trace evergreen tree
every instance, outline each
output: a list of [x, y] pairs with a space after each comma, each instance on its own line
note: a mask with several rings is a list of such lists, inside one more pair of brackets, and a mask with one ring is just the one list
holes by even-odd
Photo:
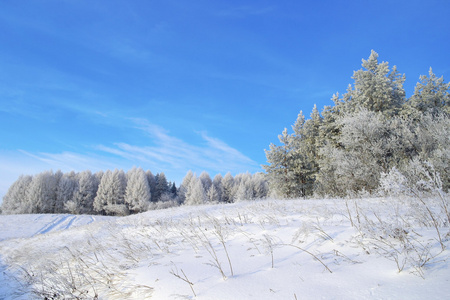
[[417, 83], [415, 89], [413, 96], [405, 103], [402, 114], [417, 121], [424, 113], [431, 113], [432, 115], [436, 115], [440, 113], [445, 113], [450, 114], [450, 83], [445, 83], [443, 77], [437, 78], [430, 67], [429, 72], [429, 76], [424, 75], [420, 76], [420, 82]]
[[286, 127], [282, 134], [278, 136], [281, 146], [277, 146], [270, 143], [269, 150], [265, 150], [268, 165], [263, 165], [263, 167], [267, 173], [270, 187], [272, 193], [275, 197], [286, 198], [292, 197], [295, 193], [296, 185], [294, 182], [292, 153], [292, 140], [288, 134]]
[[271, 164], [263, 166], [268, 174], [268, 178], [271, 189], [276, 197], [287, 198], [294, 198], [304, 196], [312, 193], [313, 185], [317, 171], [316, 158], [317, 156], [316, 143], [318, 143], [319, 129], [321, 119], [316, 108], [314, 108], [312, 116], [315, 117], [307, 122], [301, 110], [296, 121], [292, 127], [294, 133], [289, 135], [286, 128], [278, 138], [282, 144], [281, 146], [270, 145], [270, 150], [266, 152], [267, 161]]
[[176, 186], [175, 182], [171, 183], [170, 186], [171, 186], [169, 192], [170, 190], [171, 197], [172, 199], [176, 199], [178, 196], [178, 190]]
[[391, 116], [398, 113], [405, 101], [405, 93], [403, 86], [405, 76], [398, 73], [395, 65], [391, 71], [387, 62], [378, 63], [378, 54], [372, 50], [370, 57], [366, 60], [362, 59], [362, 67], [365, 68], [354, 72], [353, 76], [354, 82], [354, 88], [349, 91], [350, 99], [345, 101], [344, 110], [348, 113], [352, 113], [361, 108], [365, 108], [371, 111], [380, 112], [386, 115]]
[[156, 184], [155, 189], [153, 193], [154, 197], [151, 199], [154, 201], [160, 201], [162, 196], [163, 195], [169, 193], [169, 185], [165, 175], [162, 171], [161, 173], [157, 174], [155, 177]]
[[155, 177], [149, 169], [146, 173], [148, 181], [149, 189], [150, 187], [151, 198], [151, 202], [157, 202], [156, 195], [154, 195], [154, 193], [156, 189], [156, 181]]

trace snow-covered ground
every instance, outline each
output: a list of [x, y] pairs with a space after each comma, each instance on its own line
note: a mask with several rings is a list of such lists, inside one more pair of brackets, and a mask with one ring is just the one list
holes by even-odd
[[0, 299], [30, 299], [34, 297], [62, 299], [80, 298], [119, 299], [373, 299], [448, 299], [450, 294], [450, 232], [448, 215], [444, 212], [441, 199], [428, 199], [423, 203], [414, 199], [359, 199], [355, 200], [264, 200], [222, 205], [187, 206], [149, 212], [122, 218], [112, 217], [62, 215], [34, 215], [0, 216]]

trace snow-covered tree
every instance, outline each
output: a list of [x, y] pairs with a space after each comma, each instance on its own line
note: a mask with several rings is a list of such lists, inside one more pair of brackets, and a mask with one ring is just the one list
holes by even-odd
[[152, 201], [160, 201], [162, 195], [169, 193], [169, 187], [168, 182], [164, 173], [162, 172], [155, 176], [156, 186], [155, 184], [155, 189], [156, 190], [152, 191]]
[[253, 195], [253, 199], [263, 199], [267, 197], [269, 193], [269, 186], [267, 181], [263, 173], [254, 173], [251, 180], [252, 181]]
[[178, 194], [178, 198], [180, 203], [184, 203], [186, 200], [187, 195], [190, 184], [190, 183], [195, 176], [193, 172], [190, 170], [189, 170], [183, 179], [183, 180], [180, 186]]
[[73, 171], [68, 173], [64, 173], [59, 180], [56, 192], [56, 204], [54, 212], [57, 213], [61, 213], [67, 211], [71, 213], [78, 214], [80, 210], [80, 203], [75, 202], [74, 195], [78, 188], [78, 181], [76, 173]]
[[234, 197], [234, 201], [237, 202], [245, 200], [252, 200], [253, 198], [253, 190], [251, 178], [250, 180], [243, 179], [245, 180], [241, 180], [237, 186], [237, 188]]
[[94, 200], [93, 206], [95, 211], [101, 213], [105, 213], [104, 207], [108, 204], [108, 199], [111, 195], [111, 188], [113, 179], [112, 178], [112, 171], [108, 170], [102, 174], [100, 183], [99, 184], [96, 196]]
[[27, 191], [27, 213], [53, 213], [56, 203], [56, 196], [57, 180], [52, 171], [45, 171], [34, 176], [31, 182]]
[[73, 198], [73, 205], [79, 208], [77, 213], [84, 214], [90, 214], [94, 212], [94, 206], [93, 208], [94, 199], [96, 195], [99, 183], [96, 176], [91, 173], [91, 171], [87, 170], [77, 174], [78, 188], [75, 192]]
[[204, 171], [200, 174], [199, 178], [202, 183], [203, 187], [205, 191], [209, 191], [210, 188], [212, 184], [212, 181], [210, 175], [205, 171]]
[[233, 202], [234, 196], [234, 179], [230, 172], [229, 172], [223, 177], [222, 184], [223, 191], [222, 196], [222, 201], [228, 203], [229, 203]]
[[188, 205], [198, 205], [203, 204], [208, 200], [207, 195], [203, 187], [203, 185], [200, 179], [194, 176], [191, 180], [186, 193], [185, 204]]
[[220, 201], [220, 198], [218, 190], [215, 185], [212, 184], [208, 191], [207, 192], [207, 200], [210, 202], [216, 203]]
[[176, 186], [176, 183], [174, 182], [170, 184], [169, 183], [170, 188], [169, 191], [172, 199], [177, 199], [178, 195], [178, 190]]
[[354, 72], [353, 77], [354, 81], [354, 87], [348, 92], [350, 97], [345, 103], [344, 108], [345, 112], [352, 113], [362, 108], [365, 108], [371, 111], [380, 112], [386, 115], [391, 116], [398, 113], [405, 101], [405, 93], [403, 86], [405, 76], [398, 73], [395, 65], [390, 71], [388, 62], [378, 62], [378, 53], [372, 50], [368, 60], [362, 60], [362, 67], [365, 68]]
[[[415, 139], [417, 139], [415, 143], [417, 148], [419, 148], [417, 158], [423, 161], [428, 161], [439, 174], [442, 180], [444, 191], [449, 191], [450, 187], [450, 115], [443, 112], [435, 115], [429, 113], [422, 116], [419, 122], [415, 122], [416, 124], [413, 130]], [[401, 172], [406, 173], [406, 168], [403, 168]]]
[[423, 114], [428, 113], [435, 115], [442, 113], [450, 114], [450, 83], [445, 83], [443, 77], [438, 78], [433, 72], [430, 67], [428, 76], [424, 75], [420, 76], [420, 82], [417, 83], [415, 89], [413, 96], [405, 103], [402, 114], [414, 119], [414, 120], [418, 120]]
[[275, 197], [286, 198], [295, 196], [296, 184], [294, 181], [292, 152], [292, 141], [287, 131], [286, 127], [282, 134], [277, 137], [282, 145], [278, 146], [270, 143], [269, 150], [265, 150], [268, 165], [263, 165], [263, 167], [267, 173], [271, 190]]
[[[223, 178], [221, 174], [216, 174], [213, 179], [212, 185], [214, 186], [214, 193], [217, 193], [217, 201], [220, 202], [224, 201], [223, 198], [223, 183], [222, 185]], [[210, 199], [212, 198], [216, 198], [214, 197], [210, 197]]]
[[330, 146], [322, 148], [320, 164], [321, 171], [318, 177], [319, 183], [325, 193], [329, 194], [334, 193], [341, 195], [351, 192], [358, 192], [362, 190], [373, 191], [378, 187], [381, 172], [387, 172], [391, 167], [397, 151], [395, 142], [391, 137], [391, 120], [382, 114], [362, 108], [361, 110], [353, 113], [346, 114], [338, 120], [341, 128], [341, 133], [338, 140], [341, 147], [337, 148]]
[[115, 169], [114, 172], [107, 170], [102, 177], [97, 193], [97, 195], [94, 201], [94, 210], [101, 213], [105, 213], [115, 215], [125, 215], [129, 213], [126, 207], [124, 200], [126, 185], [126, 178], [125, 173], [121, 170]]
[[150, 190], [151, 198], [151, 202], [155, 202], [157, 201], [156, 196], [155, 194], [154, 196], [154, 192], [156, 188], [156, 181], [155, 177], [151, 171], [149, 170], [145, 172], [147, 177], [148, 183]]
[[115, 169], [112, 174], [112, 184], [110, 188], [110, 196], [107, 200], [107, 204], [104, 208], [107, 213], [114, 215], [128, 215], [129, 211], [124, 201], [127, 182], [126, 176], [123, 170]]
[[125, 201], [127, 204], [130, 211], [137, 212], [141, 212], [146, 211], [150, 202], [151, 197], [149, 184], [148, 183], [148, 179], [143, 169], [139, 168], [132, 168], [128, 173], [128, 178], [126, 190], [125, 195]]
[[28, 175], [21, 175], [9, 188], [7, 192], [3, 198], [2, 209], [2, 214], [20, 214], [27, 213], [29, 210], [27, 203], [27, 192], [33, 177]]
[[263, 166], [266, 171], [273, 196], [284, 198], [294, 198], [304, 196], [312, 193], [315, 176], [318, 170], [316, 161], [318, 149], [319, 129], [321, 119], [316, 107], [312, 114], [313, 119], [306, 121], [302, 111], [298, 114], [297, 120], [292, 127], [294, 133], [289, 135], [286, 128], [279, 137], [279, 141], [283, 145], [277, 146], [271, 143], [270, 150], [266, 150], [266, 156], [269, 164]]

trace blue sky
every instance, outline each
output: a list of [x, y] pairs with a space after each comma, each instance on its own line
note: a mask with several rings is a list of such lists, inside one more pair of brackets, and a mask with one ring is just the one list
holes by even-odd
[[46, 170], [80, 171], [88, 169], [93, 171], [140, 166], [155, 173], [164, 172], [169, 179], [179, 183], [189, 169], [199, 173], [206, 169], [212, 176], [218, 173], [258, 172], [265, 161], [264, 151], [283, 129], [293, 124], [300, 109], [308, 116], [314, 104], [321, 110], [335, 92], [345, 92], [354, 70], [360, 69], [361, 59], [369, 57], [371, 48], [378, 52], [381, 60], [397, 66], [400, 72], [406, 74], [406, 92], [410, 96], [420, 74], [427, 74], [429, 67], [448, 82], [450, 75], [450, 1], [216, 1], [210, 0], [176, 1], [52, 0], [28, 1], [6, 0], [1, 3], [0, 17], [0, 198], [19, 174], [34, 174]]

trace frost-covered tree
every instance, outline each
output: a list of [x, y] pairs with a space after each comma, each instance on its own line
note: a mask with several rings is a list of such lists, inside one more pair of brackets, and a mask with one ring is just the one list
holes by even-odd
[[433, 72], [430, 67], [428, 76], [424, 75], [420, 76], [420, 82], [417, 83], [415, 89], [413, 96], [405, 103], [402, 113], [404, 115], [415, 120], [419, 120], [422, 115], [426, 113], [433, 115], [444, 113], [450, 114], [450, 83], [445, 83], [443, 77], [438, 78]]
[[156, 181], [155, 177], [151, 171], [150, 170], [146, 171], [146, 172], [148, 183], [150, 189], [151, 197], [151, 202], [155, 202], [157, 201], [156, 196], [155, 194], [154, 196], [154, 192], [156, 188]]
[[195, 176], [193, 172], [190, 170], [189, 170], [183, 179], [179, 189], [178, 198], [180, 203], [184, 203], [186, 200], [187, 194], [189, 189], [190, 183]]
[[222, 201], [228, 203], [229, 203], [233, 202], [234, 196], [234, 179], [230, 172], [229, 172], [223, 177], [222, 184], [223, 190], [222, 197]]
[[128, 209], [124, 201], [127, 182], [126, 176], [123, 170], [115, 169], [112, 174], [112, 184], [110, 188], [110, 196], [107, 200], [107, 204], [105, 208], [104, 208], [107, 213], [114, 215], [128, 215], [129, 213]]
[[126, 190], [125, 195], [125, 202], [128, 206], [129, 210], [136, 213], [146, 211], [150, 202], [151, 197], [149, 184], [148, 183], [148, 179], [143, 169], [139, 168], [133, 168], [127, 173], [128, 178]]
[[263, 199], [267, 197], [269, 193], [269, 187], [268, 182], [267, 182], [263, 173], [254, 173], [251, 180], [252, 181], [253, 195], [253, 199]]
[[177, 199], [178, 195], [178, 190], [176, 186], [176, 183], [174, 182], [170, 184], [169, 183], [170, 188], [169, 191], [172, 199]]
[[53, 213], [56, 203], [56, 189], [58, 184], [57, 179], [52, 171], [45, 171], [34, 176], [31, 182], [27, 191], [27, 209], [26, 213]]
[[[439, 174], [443, 184], [444, 191], [448, 191], [450, 188], [450, 116], [444, 112], [433, 116], [431, 113], [423, 115], [419, 122], [415, 122], [416, 126], [413, 128], [414, 136], [417, 140], [415, 144], [419, 151], [416, 157], [422, 161], [428, 161]], [[401, 172], [408, 171], [404, 167]]]
[[190, 182], [186, 194], [185, 202], [183, 202], [187, 205], [198, 205], [203, 204], [208, 200], [207, 195], [203, 187], [203, 185], [200, 179], [196, 177], [193, 177]]
[[104, 214], [105, 212], [104, 207], [107, 205], [108, 201], [109, 196], [110, 198], [111, 192], [111, 188], [113, 179], [112, 178], [112, 171], [108, 170], [102, 174], [97, 193], [93, 203], [94, 209], [96, 212]]
[[207, 192], [207, 201], [215, 203], [220, 201], [220, 198], [218, 190], [215, 185], [212, 184]]
[[169, 185], [165, 175], [163, 172], [161, 172], [155, 176], [156, 186], [155, 184], [155, 189], [152, 193], [152, 201], [160, 201], [162, 195], [169, 193]]
[[436, 160], [431, 163], [436, 171], [443, 174], [443, 187], [447, 186], [449, 158], [448, 135], [449, 84], [444, 83], [442, 78], [437, 78], [430, 69], [429, 76], [421, 76], [421, 82], [417, 84], [414, 95], [406, 102], [403, 84], [405, 77], [399, 74], [395, 66], [390, 70], [387, 62], [378, 63], [378, 54], [373, 50], [368, 60], [363, 60], [362, 69], [353, 73], [354, 84], [349, 86], [346, 93], [342, 95], [336, 94], [332, 98], [334, 106], [325, 107], [321, 116], [315, 107], [310, 119], [306, 120], [300, 113], [293, 127], [293, 134], [288, 134], [287, 129], [279, 137], [281, 145], [277, 146], [272, 144], [266, 152], [268, 164], [265, 168], [270, 185], [271, 193], [279, 197], [295, 197], [315, 192], [323, 194], [338, 195], [363, 191], [375, 192], [380, 182], [380, 176], [395, 167], [404, 173], [410, 161], [418, 157], [423, 161]]
[[104, 172], [100, 170], [100, 171], [97, 172], [92, 175], [95, 177], [95, 181], [97, 185], [97, 190], [98, 188], [98, 186], [100, 183], [104, 174]]
[[80, 203], [75, 202], [74, 195], [78, 188], [78, 181], [76, 173], [72, 170], [71, 172], [63, 174], [59, 180], [56, 191], [56, 205], [54, 211], [56, 213], [61, 213], [67, 211], [70, 213], [78, 214], [80, 211]]
[[292, 150], [292, 141], [287, 131], [286, 127], [282, 134], [277, 137], [282, 145], [278, 146], [270, 143], [269, 150], [265, 150], [268, 165], [263, 165], [263, 167], [267, 173], [272, 194], [276, 197], [287, 198], [295, 196], [296, 184], [294, 181]]
[[[318, 170], [318, 164], [317, 164], [319, 148], [324, 144], [320, 137], [320, 128], [322, 125], [322, 117], [317, 108], [314, 104], [313, 110], [310, 116], [310, 119], [306, 120], [302, 132], [302, 140], [303, 148], [306, 153], [308, 168], [311, 174], [311, 178], [308, 180], [314, 181], [314, 177]], [[312, 189], [312, 185], [311, 187], [308, 189]]]
[[318, 177], [318, 183], [321, 187], [322, 193], [331, 194], [336, 193], [342, 196], [348, 192], [373, 191], [378, 187], [381, 172], [387, 172], [392, 165], [396, 151], [396, 144], [391, 136], [390, 120], [381, 113], [372, 111], [363, 108], [358, 112], [350, 113], [345, 115], [338, 120], [341, 128], [341, 133], [338, 140], [341, 147], [338, 148], [330, 146], [322, 148], [320, 164], [321, 171]]
[[102, 177], [97, 193], [97, 195], [94, 201], [94, 210], [101, 213], [105, 213], [113, 215], [125, 215], [129, 213], [124, 202], [125, 191], [126, 187], [126, 177], [124, 171], [115, 169], [114, 172], [107, 170]]
[[199, 178], [202, 183], [204, 190], [207, 191], [209, 190], [212, 184], [212, 181], [210, 175], [205, 171], [204, 171], [200, 174]]
[[3, 198], [2, 209], [2, 214], [21, 214], [29, 212], [29, 208], [27, 204], [27, 192], [32, 181], [33, 177], [28, 175], [21, 175], [9, 188], [7, 192]]
[[223, 178], [221, 174], [216, 174], [213, 179], [212, 185], [214, 186], [215, 193], [217, 193], [217, 200], [218, 202], [222, 202], [223, 200], [223, 183], [222, 185]]
[[253, 188], [251, 179], [246, 178], [242, 180], [241, 180], [237, 186], [237, 188], [234, 197], [235, 202], [246, 200], [252, 200], [253, 198]]
[[315, 104], [309, 120], [305, 120], [301, 114], [292, 128], [294, 132], [291, 136], [293, 146], [292, 155], [293, 160], [294, 182], [298, 188], [295, 196], [304, 196], [311, 195], [313, 192], [314, 183], [319, 169], [318, 162], [319, 147], [323, 144], [320, 139], [320, 127], [322, 123], [322, 118]]
[[270, 144], [270, 150], [266, 150], [266, 157], [269, 164], [263, 166], [266, 171], [270, 187], [272, 192], [275, 197], [288, 198], [293, 198], [305, 196], [312, 193], [315, 176], [318, 170], [316, 159], [318, 151], [316, 148], [319, 143], [319, 128], [321, 119], [316, 108], [312, 112], [313, 119], [306, 121], [301, 110], [296, 121], [292, 127], [294, 133], [289, 135], [286, 128], [279, 137], [280, 146]]
[[77, 213], [84, 214], [90, 214], [94, 212], [94, 206], [93, 208], [94, 199], [96, 195], [99, 183], [97, 177], [90, 172], [92, 171], [87, 170], [77, 174], [78, 188], [75, 192], [73, 198], [74, 206], [79, 208]]
[[405, 93], [403, 86], [405, 76], [398, 73], [395, 65], [390, 71], [388, 62], [378, 62], [378, 53], [372, 50], [368, 60], [362, 60], [362, 67], [364, 68], [354, 72], [353, 76], [354, 82], [353, 88], [348, 90], [349, 96], [344, 102], [343, 108], [345, 112], [352, 113], [362, 108], [365, 108], [371, 111], [378, 112], [391, 116], [398, 113], [405, 101]]

